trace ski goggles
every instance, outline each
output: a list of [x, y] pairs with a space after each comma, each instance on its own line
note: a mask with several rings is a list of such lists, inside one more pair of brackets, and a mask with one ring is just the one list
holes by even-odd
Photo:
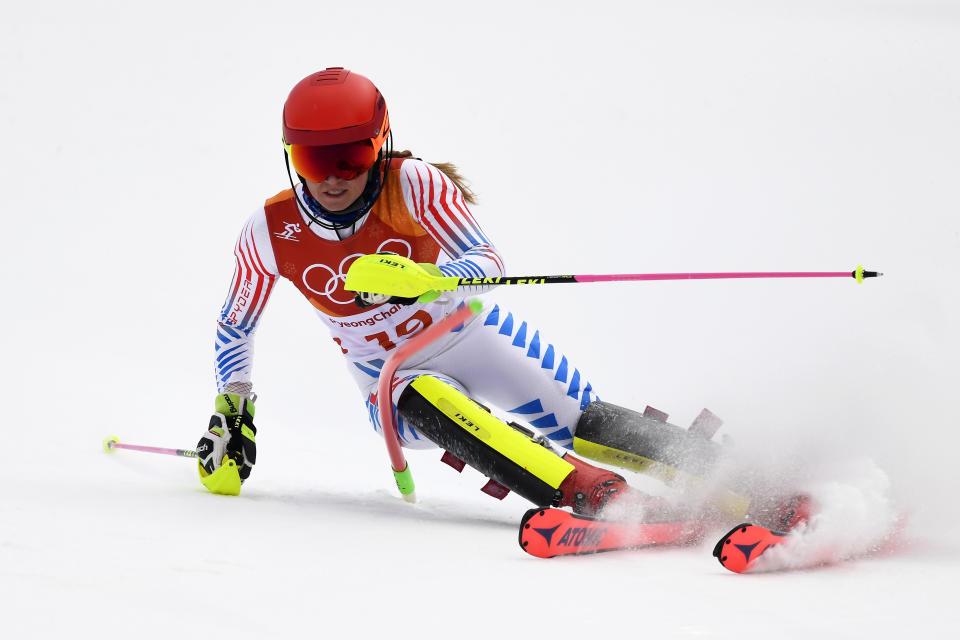
[[323, 146], [292, 145], [283, 143], [295, 171], [304, 178], [312, 182], [322, 182], [332, 175], [345, 180], [351, 180], [369, 171], [375, 163], [378, 155], [369, 140], [349, 143]]

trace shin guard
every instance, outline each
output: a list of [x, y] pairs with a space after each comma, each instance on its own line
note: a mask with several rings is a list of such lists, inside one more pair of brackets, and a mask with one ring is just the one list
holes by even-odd
[[586, 457], [657, 477], [669, 483], [684, 475], [703, 477], [715, 463], [719, 454], [719, 445], [679, 427], [649, 416], [602, 401], [594, 401], [588, 405], [578, 421], [574, 441], [574, 451]]
[[456, 389], [433, 377], [420, 375], [402, 393], [398, 403], [398, 411], [402, 419], [439, 446], [493, 480], [539, 506], [559, 505], [563, 498], [560, 486], [574, 470], [574, 466], [549, 448], [533, 439], [529, 433], [517, 429], [503, 422]]
[[[721, 445], [701, 436], [657, 418], [601, 401], [594, 401], [588, 405], [578, 422], [573, 443], [575, 452], [588, 458], [656, 477], [669, 484], [679, 483], [697, 486], [717, 467], [721, 451]], [[743, 514], [750, 502], [736, 489], [718, 488], [713, 498], [720, 511], [731, 514]]]

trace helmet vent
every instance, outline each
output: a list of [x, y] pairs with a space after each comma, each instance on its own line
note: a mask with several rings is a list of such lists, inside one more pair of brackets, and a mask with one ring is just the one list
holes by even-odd
[[312, 80], [312, 84], [332, 83], [341, 82], [347, 78], [345, 77], [350, 73], [341, 67], [335, 67], [326, 69], [315, 74]]

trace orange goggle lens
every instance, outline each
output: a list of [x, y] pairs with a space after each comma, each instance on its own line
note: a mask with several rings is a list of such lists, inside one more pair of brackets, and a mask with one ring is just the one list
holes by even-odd
[[335, 175], [347, 181], [368, 172], [377, 160], [377, 154], [369, 140], [345, 144], [322, 146], [288, 145], [287, 148], [292, 165], [297, 173], [312, 182], [323, 182], [329, 175]]

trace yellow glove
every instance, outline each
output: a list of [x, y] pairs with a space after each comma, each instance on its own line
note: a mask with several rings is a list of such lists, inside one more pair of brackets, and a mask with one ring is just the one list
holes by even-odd
[[214, 494], [238, 495], [243, 481], [249, 476], [256, 459], [256, 428], [253, 423], [255, 409], [252, 399], [234, 393], [225, 393], [217, 396], [215, 403], [215, 412], [210, 420], [207, 431], [197, 445], [198, 471], [202, 483]]

